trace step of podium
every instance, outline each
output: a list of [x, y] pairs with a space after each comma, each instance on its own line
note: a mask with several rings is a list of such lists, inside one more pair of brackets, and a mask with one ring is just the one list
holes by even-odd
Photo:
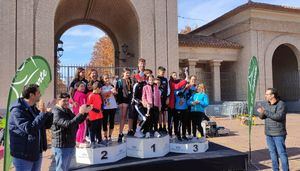
[[179, 153], [202, 153], [207, 151], [208, 149], [208, 141], [204, 138], [200, 138], [199, 140], [191, 141], [193, 140], [185, 141], [178, 141], [177, 138], [172, 138], [174, 139], [170, 139], [170, 152]]
[[121, 143], [113, 142], [111, 143], [110, 143], [106, 146], [99, 147], [93, 148], [76, 148], [76, 152], [75, 156], [76, 160], [77, 163], [86, 164], [101, 164], [115, 162], [120, 160], [126, 157], [126, 143]]
[[152, 138], [142, 138], [130, 137], [128, 136], [126, 140], [127, 146], [127, 156], [139, 158], [147, 158], [160, 157], [164, 156], [169, 153], [169, 135], [163, 135], [162, 137], [158, 138], [150, 137]]

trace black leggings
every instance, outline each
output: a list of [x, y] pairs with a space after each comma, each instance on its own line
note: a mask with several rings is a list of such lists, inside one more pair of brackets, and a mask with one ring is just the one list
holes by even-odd
[[145, 134], [147, 132], [154, 131], [152, 130], [157, 131], [158, 131], [158, 125], [159, 115], [159, 111], [158, 107], [153, 107], [152, 109], [151, 107], [149, 114], [150, 112], [150, 116], [146, 119], [146, 121], [144, 125], [144, 130]]
[[173, 133], [173, 122], [175, 121], [173, 121], [175, 113], [175, 109], [168, 108], [168, 132], [171, 137]]
[[[182, 129], [182, 135], [185, 136], [186, 136], [186, 131], [188, 118], [189, 112], [188, 114], [187, 110], [176, 110], [174, 117], [174, 126], [175, 134], [177, 137], [181, 137], [181, 131]], [[181, 127], [181, 130], [180, 129]]]
[[201, 136], [204, 136], [203, 129], [201, 125], [201, 123], [205, 115], [204, 113], [200, 112], [191, 112], [192, 122], [193, 136], [196, 137], [196, 128], [201, 134]]
[[109, 129], [114, 129], [114, 121], [116, 110], [117, 109], [104, 109], [103, 112], [104, 117], [103, 120], [103, 131], [107, 131], [107, 124], [109, 121]]
[[187, 131], [189, 135], [192, 135], [192, 116], [190, 110], [187, 112], [186, 125]]
[[101, 119], [97, 119], [97, 120], [90, 121], [89, 133], [90, 137], [92, 143], [96, 141], [97, 139], [99, 143], [100, 142], [102, 141], [101, 129], [102, 121]]

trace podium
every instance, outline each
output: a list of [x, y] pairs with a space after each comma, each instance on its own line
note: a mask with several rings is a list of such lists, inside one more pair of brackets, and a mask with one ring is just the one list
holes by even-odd
[[76, 160], [77, 163], [86, 164], [101, 164], [115, 162], [122, 159], [126, 157], [126, 143], [121, 143], [113, 142], [107, 146], [103, 147], [91, 148], [76, 148], [76, 152], [75, 156]]
[[179, 153], [200, 153], [204, 152], [208, 150], [208, 141], [204, 138], [200, 138], [199, 140], [193, 141], [192, 140], [186, 141], [179, 141], [175, 138], [171, 139], [170, 140], [170, 152]]
[[127, 156], [139, 158], [147, 158], [160, 157], [165, 156], [168, 152], [169, 154], [169, 135], [163, 135], [162, 137], [158, 138], [152, 138], [154, 137], [148, 138], [141, 138], [131, 137], [127, 137], [126, 144], [127, 142]]

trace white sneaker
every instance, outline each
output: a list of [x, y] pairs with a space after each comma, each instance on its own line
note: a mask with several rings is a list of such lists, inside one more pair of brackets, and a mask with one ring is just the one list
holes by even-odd
[[89, 143], [80, 143], [79, 146], [79, 148], [90, 148], [91, 146], [91, 144]]
[[91, 143], [91, 141], [88, 135], [87, 137], [86, 135], [85, 140], [89, 143]]
[[146, 132], [145, 138], [150, 138], [150, 132]]
[[134, 135], [135, 137], [140, 138], [144, 137], [144, 134], [140, 131], [136, 131]]
[[154, 137], [158, 138], [162, 136], [156, 131], [155, 130]]

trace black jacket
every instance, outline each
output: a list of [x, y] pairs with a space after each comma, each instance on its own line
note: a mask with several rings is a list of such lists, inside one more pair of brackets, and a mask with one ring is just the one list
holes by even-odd
[[19, 98], [10, 108], [10, 112], [8, 127], [9, 131], [10, 143], [10, 154], [14, 157], [26, 160], [33, 161], [37, 161], [40, 157], [40, 153], [47, 150], [46, 129], [50, 128], [52, 123], [52, 113], [42, 113], [34, 106], [30, 108], [25, 103], [24, 98]]
[[266, 105], [265, 107], [264, 118], [262, 119], [265, 119], [265, 134], [269, 136], [278, 136], [285, 135], [287, 134], [286, 127], [286, 117], [287, 109], [285, 103], [282, 101], [280, 100], [276, 102], [276, 103], [272, 105], [268, 103], [267, 107]]
[[78, 124], [82, 123], [85, 119], [87, 116], [87, 114], [82, 115], [82, 114], [75, 115], [70, 109], [63, 109], [57, 106], [56, 105], [52, 111], [53, 113], [53, 123], [51, 128], [52, 132], [52, 147], [63, 148], [71, 148], [75, 147], [76, 143], [75, 143], [77, 128], [78, 130]]

